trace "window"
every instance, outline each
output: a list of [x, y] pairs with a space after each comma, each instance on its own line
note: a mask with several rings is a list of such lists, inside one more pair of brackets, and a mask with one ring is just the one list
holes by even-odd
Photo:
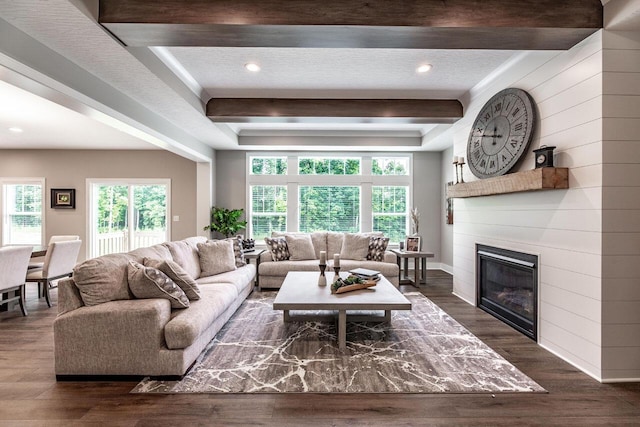
[[356, 232], [360, 230], [360, 188], [349, 186], [300, 186], [299, 215], [299, 230], [303, 232], [309, 232], [327, 230], [339, 232]]
[[377, 157], [372, 159], [372, 175], [409, 175], [409, 159], [406, 157], [395, 157], [391, 158], [387, 157]]
[[271, 236], [272, 231], [286, 231], [287, 221], [287, 188], [283, 186], [256, 185], [251, 187], [251, 223], [252, 237], [256, 240], [262, 240], [266, 237]]
[[112, 253], [125, 252], [142, 247], [150, 246], [170, 240], [169, 217], [169, 197], [170, 181], [165, 179], [156, 180], [126, 180], [122, 181], [110, 180], [99, 182], [89, 182], [90, 206], [90, 256], [94, 257]]
[[247, 200], [248, 224], [247, 235], [259, 241], [274, 231], [305, 232], [324, 231], [351, 232], [381, 231], [394, 242], [404, 241], [407, 230], [412, 191], [411, 154], [378, 155], [350, 153], [284, 154], [265, 154], [249, 153], [247, 157]]
[[2, 241], [3, 245], [13, 244], [18, 245], [42, 245], [44, 230], [43, 221], [44, 179], [21, 179], [19, 180], [2, 180], [2, 209], [3, 213], [2, 228]]
[[372, 192], [373, 231], [380, 231], [392, 241], [400, 241], [405, 239], [408, 214], [408, 187], [404, 186], [373, 186]]
[[287, 164], [286, 157], [252, 157], [251, 160], [251, 175], [287, 175]]
[[303, 158], [305, 157], [299, 159], [299, 175], [360, 175], [360, 159], [350, 158]]

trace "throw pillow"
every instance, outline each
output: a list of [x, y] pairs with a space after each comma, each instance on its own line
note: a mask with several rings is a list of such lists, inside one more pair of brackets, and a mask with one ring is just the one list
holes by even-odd
[[312, 242], [311, 235], [307, 234], [287, 234], [285, 237], [286, 242], [290, 256], [289, 260], [312, 260], [316, 258], [314, 247]]
[[201, 277], [206, 277], [234, 270], [236, 269], [236, 262], [234, 254], [232, 241], [224, 240], [219, 240], [215, 241], [209, 241], [205, 243], [198, 243], [197, 246], [200, 258]]
[[236, 267], [241, 267], [246, 265], [246, 263], [243, 252], [242, 237], [238, 236], [238, 237], [224, 239], [232, 242], [233, 246]]
[[290, 254], [288, 248], [286, 239], [283, 237], [279, 237], [273, 238], [265, 237], [265, 241], [268, 248], [271, 254], [273, 261], [280, 261], [289, 260]]
[[190, 305], [189, 300], [183, 291], [165, 274], [159, 270], [151, 267], [146, 267], [134, 261], [130, 261], [127, 270], [129, 287], [136, 298], [144, 299], [149, 298], [161, 298], [168, 299], [171, 303], [171, 308], [186, 308]]
[[369, 250], [370, 237], [360, 233], [345, 233], [340, 256], [342, 259], [359, 260], [366, 261]]
[[367, 260], [377, 261], [380, 262], [384, 261], [384, 256], [389, 242], [389, 238], [385, 237], [370, 237], [369, 249], [368, 250]]
[[200, 289], [195, 281], [179, 264], [174, 261], [168, 260], [161, 260], [149, 258], [143, 258], [143, 266], [151, 267], [159, 270], [165, 274], [179, 286], [185, 293], [189, 300], [200, 300]]

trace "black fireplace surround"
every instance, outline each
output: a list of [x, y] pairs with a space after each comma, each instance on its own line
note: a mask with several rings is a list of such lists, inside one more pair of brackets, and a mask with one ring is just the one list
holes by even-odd
[[538, 257], [534, 255], [488, 246], [476, 244], [477, 295], [477, 306], [508, 324], [537, 342], [538, 280]]

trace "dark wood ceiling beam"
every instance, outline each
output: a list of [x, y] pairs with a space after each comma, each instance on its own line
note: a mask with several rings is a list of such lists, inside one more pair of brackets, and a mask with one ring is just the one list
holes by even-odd
[[206, 114], [213, 122], [320, 122], [324, 120], [332, 122], [341, 121], [372, 123], [453, 123], [463, 117], [463, 105], [457, 100], [382, 99], [308, 99], [276, 98], [213, 98], [207, 103]]
[[203, 46], [379, 48], [462, 49], [568, 49], [603, 26], [603, 8], [600, 0], [481, 0], [409, 0], [399, 1], [377, 0], [224, 0], [100, 0], [99, 22], [128, 46]]

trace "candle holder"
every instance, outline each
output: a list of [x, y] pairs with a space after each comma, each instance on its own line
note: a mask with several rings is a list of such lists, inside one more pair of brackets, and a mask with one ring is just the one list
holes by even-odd
[[456, 178], [456, 182], [454, 183], [458, 184], [459, 183], [458, 172], [458, 161], [454, 159], [453, 164], [455, 168]]
[[325, 272], [326, 268], [326, 264], [319, 264], [320, 272], [319, 278], [318, 281], [318, 286], [326, 286], [327, 283], [326, 280]]
[[340, 267], [333, 267], [333, 272], [335, 273], [335, 277], [333, 279], [334, 283], [340, 276]]
[[465, 182], [463, 176], [463, 167], [465, 164], [465, 162], [463, 161], [461, 162], [458, 163], [458, 164], [460, 167], [460, 183], [464, 183]]

